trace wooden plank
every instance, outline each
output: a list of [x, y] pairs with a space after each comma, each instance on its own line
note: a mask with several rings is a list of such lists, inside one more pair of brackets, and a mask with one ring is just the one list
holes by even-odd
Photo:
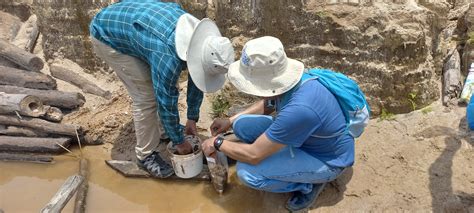
[[0, 114], [15, 114], [16, 112], [23, 115], [34, 117], [38, 117], [45, 114], [45, 110], [41, 101], [38, 97], [24, 94], [9, 94], [0, 92]]
[[26, 137], [4, 136], [0, 136], [0, 152], [21, 152], [26, 153], [24, 152], [33, 153], [48, 153], [57, 154], [67, 152], [57, 144], [59, 144], [64, 147], [69, 147], [71, 139], [69, 138], [36, 138]]
[[50, 90], [55, 90], [57, 87], [56, 80], [51, 77], [51, 76], [44, 74], [40, 72], [33, 72], [14, 68], [6, 66], [0, 66], [0, 85], [9, 85], [22, 87], [35, 89]]
[[74, 109], [81, 106], [85, 103], [85, 98], [82, 94], [73, 92], [66, 92], [54, 90], [40, 90], [14, 86], [4, 85], [0, 85], [0, 92], [3, 92], [11, 94], [26, 94], [38, 97], [43, 103], [43, 104], [57, 107], [62, 108], [70, 109]]
[[[111, 160], [107, 160], [105, 161], [107, 165], [121, 174], [126, 177], [139, 178], [155, 178], [152, 176], [146, 171], [142, 169], [134, 162], [130, 161]], [[204, 165], [202, 170], [200, 174], [192, 178], [186, 179], [181, 178], [175, 175], [173, 175], [165, 179], [176, 180], [183, 180], [206, 181], [210, 181], [210, 174], [208, 169], [206, 165]]]
[[21, 126], [30, 128], [53, 134], [63, 135], [76, 137], [76, 128], [79, 135], [81, 132], [81, 127], [76, 125], [66, 124], [55, 123], [44, 120], [38, 118], [34, 118], [24, 117], [20, 120], [17, 116], [9, 115], [0, 115], [0, 124], [8, 126], [10, 125], [17, 126]]
[[34, 155], [30, 154], [12, 153], [0, 153], [0, 161], [15, 162], [23, 162], [38, 163], [45, 164], [49, 163], [53, 163], [54, 158], [52, 156], [46, 155]]
[[7, 59], [13, 62], [14, 62], [22, 67], [27, 69], [27, 70], [39, 72], [43, 67], [44, 66], [44, 62], [40, 58], [35, 55], [20, 48], [2, 39], [0, 39], [0, 56], [2, 56]]
[[79, 175], [76, 175], [69, 177], [66, 181], [60, 188], [50, 201], [41, 211], [43, 213], [57, 213], [62, 211], [62, 210], [66, 205], [68, 201], [72, 198], [74, 194], [77, 190], [82, 182], [84, 181], [84, 177], [83, 177]]
[[81, 89], [82, 89], [83, 92], [92, 94], [103, 97], [103, 98], [110, 99], [111, 97], [111, 93], [102, 89], [92, 82], [83, 77], [78, 73], [59, 63], [54, 63], [50, 65], [50, 69], [51, 75], [58, 79], [68, 82], [76, 86]]
[[89, 163], [87, 159], [84, 158], [80, 160], [79, 165], [79, 175], [85, 178], [83, 182], [80, 186], [77, 192], [74, 207], [74, 213], [84, 213], [85, 211], [86, 205], [86, 201], [88, 190], [88, 186], [89, 167]]

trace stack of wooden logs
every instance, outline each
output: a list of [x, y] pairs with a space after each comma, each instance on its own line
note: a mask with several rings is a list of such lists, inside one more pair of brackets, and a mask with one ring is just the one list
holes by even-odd
[[77, 86], [86, 92], [110, 98], [110, 93], [101, 89], [91, 82], [73, 72], [66, 67], [54, 64], [50, 65], [51, 76], [40, 72], [45, 65], [42, 59], [31, 53], [39, 34], [36, 23], [36, 16], [33, 15], [20, 29], [18, 34], [15, 38], [21, 37], [22, 39], [10, 41], [0, 39], [0, 63], [0, 79], [0, 159], [14, 160], [18, 157], [26, 161], [30, 158], [34, 161], [48, 161], [49, 157], [38, 160], [38, 156], [22, 155], [18, 153], [63, 153], [71, 143], [79, 141], [85, 144], [97, 144], [97, 142], [88, 137], [80, 126], [61, 123], [63, 116], [63, 111], [71, 111], [85, 104], [85, 98], [81, 93], [58, 91], [56, 81], [52, 76]]

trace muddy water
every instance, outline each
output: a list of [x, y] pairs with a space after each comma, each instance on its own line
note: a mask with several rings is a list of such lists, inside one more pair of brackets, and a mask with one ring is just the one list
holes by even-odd
[[[107, 166], [104, 162], [110, 155], [101, 147], [86, 147], [83, 154], [90, 160], [90, 168], [89, 191], [87, 199], [87, 212], [263, 212], [285, 212], [283, 204], [288, 195], [282, 194], [273, 194], [252, 190], [240, 184], [235, 175], [235, 168], [231, 167], [228, 187], [223, 195], [219, 196], [214, 190], [210, 183], [204, 182], [177, 181], [125, 178]], [[53, 165], [15, 163], [9, 163], [0, 162], [0, 209], [7, 213], [12, 212], [38, 212], [49, 200], [68, 177], [78, 172], [78, 162], [74, 157], [57, 156]], [[70, 202], [62, 212], [72, 212], [74, 202]]]

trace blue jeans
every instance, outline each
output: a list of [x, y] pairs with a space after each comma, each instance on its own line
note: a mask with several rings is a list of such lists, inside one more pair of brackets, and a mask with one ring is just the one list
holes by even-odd
[[[323, 183], [331, 181], [340, 175], [344, 168], [334, 167], [329, 166], [299, 148], [295, 148], [290, 146], [286, 146], [277, 152], [263, 160], [259, 164], [255, 165], [239, 162], [237, 162], [237, 174], [240, 180], [246, 185], [254, 189], [278, 193], [300, 191], [305, 194], [311, 192], [314, 183]], [[237, 118], [233, 125], [234, 134], [241, 140], [247, 143], [252, 143], [269, 128], [273, 121], [272, 116], [258, 115], [242, 115]]]

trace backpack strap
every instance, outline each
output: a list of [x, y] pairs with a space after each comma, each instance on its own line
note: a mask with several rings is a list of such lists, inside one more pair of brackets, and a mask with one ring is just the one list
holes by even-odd
[[[341, 136], [350, 132], [348, 130], [348, 126], [346, 123], [346, 127], [342, 130], [331, 135], [327, 136], [320, 135], [314, 134], [309, 137], [311, 137], [325, 139], [333, 138]], [[301, 85], [310, 80], [318, 79], [320, 77], [315, 74], [311, 73], [308, 69], [305, 69], [304, 72]]]

